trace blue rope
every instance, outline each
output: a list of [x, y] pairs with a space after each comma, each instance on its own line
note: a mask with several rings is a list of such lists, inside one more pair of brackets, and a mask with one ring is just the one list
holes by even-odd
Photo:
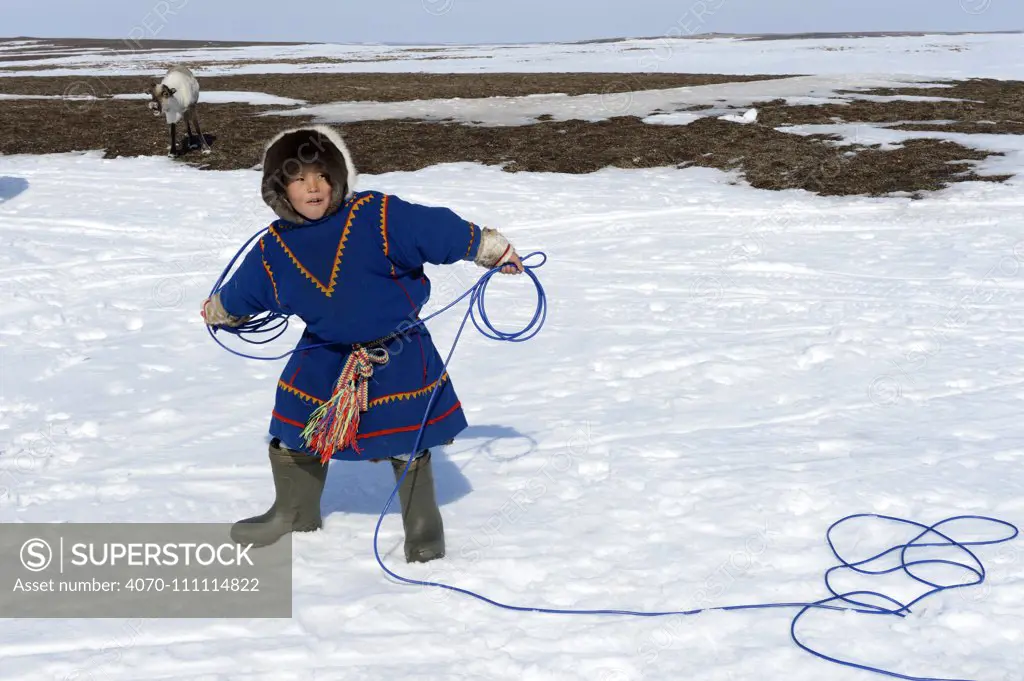
[[[521, 258], [525, 272], [533, 281], [538, 291], [538, 302], [534, 316], [524, 329], [517, 332], [505, 333], [494, 328], [487, 316], [484, 302], [487, 285], [493, 275], [500, 272], [500, 268], [491, 269], [482, 276], [474, 286], [444, 307], [430, 315], [408, 325], [408, 330], [420, 326], [451, 308], [468, 296], [472, 296], [467, 316], [471, 317], [477, 330], [485, 336], [498, 341], [521, 342], [531, 339], [539, 332], [546, 318], [547, 304], [543, 288], [532, 270], [543, 266], [547, 260], [546, 254], [538, 251]], [[221, 342], [216, 333], [221, 331], [237, 337], [244, 342], [256, 345], [267, 344], [277, 339], [287, 331], [289, 315], [268, 311], [254, 316], [247, 321], [234, 327], [224, 326], [207, 326], [207, 332], [215, 342], [230, 353], [244, 358], [265, 361], [281, 360], [297, 352], [338, 344], [330, 342], [302, 345], [280, 355], [272, 356], [256, 356], [237, 351]], [[267, 231], [268, 226], [257, 232], [241, 247], [216, 280], [210, 292], [211, 297], [222, 287], [238, 259], [248, 250], [249, 245]], [[534, 265], [526, 265], [526, 261], [535, 256], [541, 256], [541, 261]], [[465, 318], [452, 347], [452, 353], [465, 324]], [[477, 319], [478, 314], [484, 326]]]
[[[618, 615], [642, 617], [689, 616], [705, 612], [799, 608], [790, 625], [790, 635], [796, 645], [810, 654], [838, 665], [912, 681], [971, 681], [966, 679], [911, 676], [826, 655], [803, 642], [797, 632], [797, 623], [810, 610], [849, 611], [863, 614], [905, 617], [915, 605], [938, 593], [981, 584], [986, 579], [986, 571], [980, 559], [967, 547], [995, 545], [1015, 539], [1019, 528], [1008, 522], [987, 516], [969, 515], [954, 516], [929, 525], [891, 516], [864, 513], [849, 515], [832, 524], [826, 534], [827, 543], [838, 564], [826, 571], [824, 582], [830, 597], [814, 602], [791, 602], [748, 604], [670, 611], [645, 611], [610, 609], [563, 609], [512, 605], [495, 600], [471, 590], [439, 582], [413, 579], [401, 576], [386, 566], [379, 553], [379, 532], [384, 519], [420, 448], [426, 425], [438, 394], [439, 382], [433, 390], [410, 456], [378, 518], [373, 535], [373, 555], [383, 571], [396, 580], [413, 585], [439, 588], [465, 595], [506, 610], [559, 615]], [[533, 318], [519, 331], [506, 332], [495, 329], [486, 312], [485, 297], [487, 285], [499, 269], [488, 270], [469, 290], [440, 310], [421, 320], [421, 324], [446, 311], [468, 296], [470, 303], [442, 368], [443, 375], [468, 321], [472, 320], [477, 330], [486, 337], [504, 342], [522, 342], [536, 336], [546, 319], [547, 307], [546, 293], [533, 271], [547, 262], [543, 252], [534, 252], [523, 258], [524, 270], [536, 287], [537, 302]], [[920, 532], [912, 540], [894, 545], [871, 557], [853, 563], [841, 555], [832, 538], [833, 532], [842, 525], [864, 518], [874, 518], [918, 528]], [[840, 571], [851, 571], [864, 575], [884, 575], [899, 571], [918, 583], [930, 588], [907, 604], [880, 592], [868, 591], [839, 592], [832, 586], [832, 575]], [[287, 317], [274, 313], [265, 313], [238, 327], [223, 329], [251, 343], [264, 344], [279, 337], [287, 327]], [[959, 541], [938, 529], [957, 521], [976, 521], [997, 525], [1007, 530], [1007, 535], [985, 540]], [[973, 580], [950, 584], [940, 584], [919, 575], [915, 569], [927, 565], [942, 565], [960, 568], [973, 576]], [[971, 564], [945, 559], [908, 560], [908, 552], [917, 549], [936, 549], [942, 547], [951, 548], [970, 559]], [[262, 230], [245, 244], [221, 275], [210, 294], [219, 289], [236, 260], [254, 239], [262, 234]], [[296, 351], [315, 346], [305, 346], [276, 357], [253, 357], [235, 351], [219, 342], [211, 329], [211, 336], [223, 347], [236, 355], [263, 360], [281, 359]], [[886, 568], [870, 568], [872, 564], [898, 552], [899, 564]], [[279, 330], [278, 334], [267, 340], [249, 340], [247, 335], [272, 333]], [[886, 607], [862, 600], [870, 597], [894, 606]], [[541, 256], [541, 262], [535, 265], [525, 264], [533, 256]], [[930, 536], [938, 537], [940, 541], [921, 541]], [[836, 601], [847, 605], [833, 605]]]

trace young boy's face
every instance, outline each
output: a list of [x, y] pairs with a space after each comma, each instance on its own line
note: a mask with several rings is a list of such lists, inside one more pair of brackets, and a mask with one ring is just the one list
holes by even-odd
[[300, 214], [311, 221], [316, 221], [323, 217], [329, 207], [332, 190], [328, 175], [321, 167], [310, 165], [304, 165], [298, 175], [291, 178], [286, 187], [286, 195], [293, 208]]

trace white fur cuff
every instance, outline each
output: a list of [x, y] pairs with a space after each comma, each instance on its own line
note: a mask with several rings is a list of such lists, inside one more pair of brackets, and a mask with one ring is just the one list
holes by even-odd
[[515, 252], [508, 240], [496, 230], [492, 228], [482, 228], [481, 241], [474, 263], [481, 267], [492, 268], [505, 264]]

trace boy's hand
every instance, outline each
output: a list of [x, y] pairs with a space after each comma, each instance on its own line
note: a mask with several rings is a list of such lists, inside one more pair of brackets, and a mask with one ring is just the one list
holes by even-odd
[[524, 268], [520, 258], [517, 253], [513, 252], [508, 256], [506, 263], [501, 267], [500, 272], [504, 274], [519, 274], [523, 272]]
[[240, 318], [232, 316], [226, 311], [220, 301], [219, 294], [215, 294], [210, 298], [206, 299], [202, 304], [200, 313], [207, 325], [212, 326], [226, 326], [235, 327], [250, 320], [252, 317], [244, 317]]

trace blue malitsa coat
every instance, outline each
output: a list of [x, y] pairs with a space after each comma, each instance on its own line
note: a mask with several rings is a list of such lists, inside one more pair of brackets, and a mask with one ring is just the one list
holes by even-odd
[[[338, 459], [376, 459], [411, 453], [433, 388], [440, 383], [420, 446], [420, 450], [452, 440], [467, 424], [461, 405], [425, 325], [413, 326], [430, 295], [430, 282], [423, 270], [424, 263], [439, 265], [475, 258], [481, 236], [479, 227], [445, 208], [425, 207], [383, 193], [357, 192], [339, 211], [319, 221], [298, 225], [276, 220], [220, 291], [223, 308], [233, 316], [248, 316], [267, 311], [299, 316], [307, 327], [279, 378], [269, 432], [291, 449], [305, 449], [301, 433], [312, 411], [329, 399], [353, 343], [367, 343], [407, 328], [407, 333], [384, 344], [389, 356], [387, 364], [376, 367], [369, 383], [368, 410], [361, 414], [356, 446], [361, 453], [349, 447], [332, 455]], [[305, 350], [299, 348], [327, 343], [334, 344]]]
[[[418, 205], [384, 193], [344, 191], [338, 209], [317, 221], [279, 219], [272, 224], [218, 293], [226, 312], [239, 318], [268, 311], [300, 317], [307, 327], [279, 377], [269, 432], [289, 448], [310, 453], [301, 434], [312, 412], [329, 398], [354, 343], [365, 344], [407, 328], [407, 333], [384, 343], [389, 355], [387, 363], [376, 367], [368, 383], [368, 410], [361, 413], [355, 445], [334, 452], [332, 459], [369, 460], [411, 454], [434, 387], [438, 385], [419, 450], [446, 443], [468, 426], [461, 404], [425, 325], [414, 325], [430, 294], [431, 283], [423, 271], [426, 263], [441, 265], [476, 259], [482, 229], [447, 208]], [[355, 176], [349, 167], [348, 180]]]

